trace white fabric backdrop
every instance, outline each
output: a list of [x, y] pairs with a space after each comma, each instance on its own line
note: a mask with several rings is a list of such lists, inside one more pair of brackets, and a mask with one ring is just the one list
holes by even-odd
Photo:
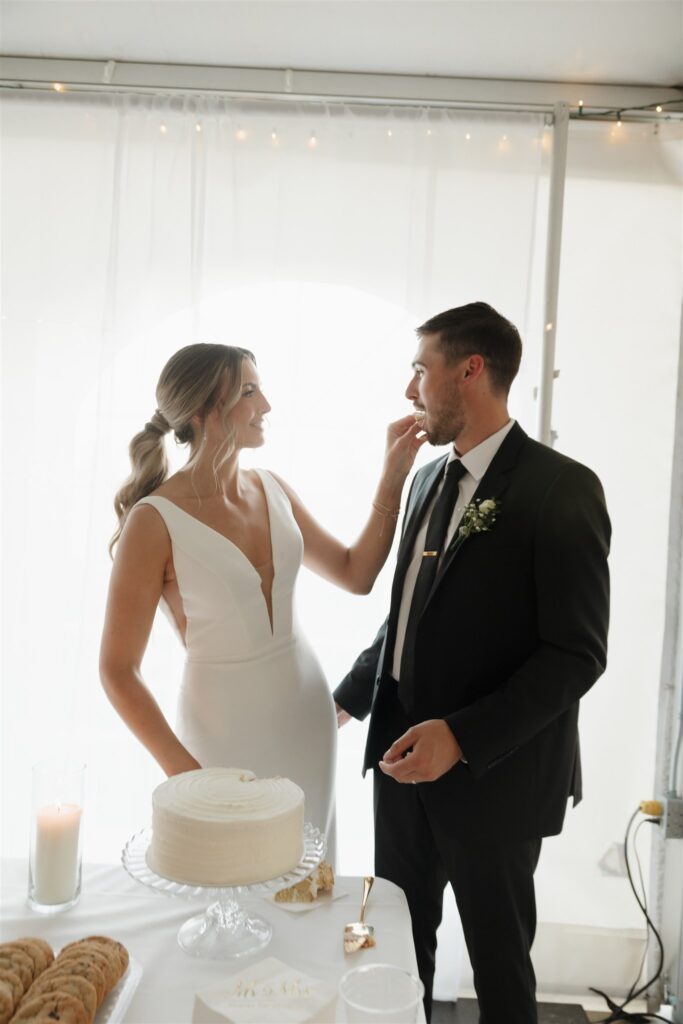
[[[248, 461], [281, 471], [326, 526], [349, 540], [364, 519], [381, 460], [385, 423], [408, 410], [403, 394], [414, 344], [412, 328], [432, 313], [475, 298], [486, 298], [517, 323], [526, 342], [524, 367], [512, 397], [512, 413], [533, 434], [539, 349], [549, 134], [540, 119], [397, 110], [226, 104], [220, 101], [54, 97], [5, 99], [2, 118], [3, 318], [5, 640], [3, 683], [3, 850], [16, 856], [26, 852], [30, 764], [55, 751], [69, 749], [89, 761], [86, 857], [114, 861], [124, 840], [149, 818], [149, 792], [162, 775], [114, 715], [98, 685], [97, 650], [109, 566], [105, 544], [112, 530], [111, 496], [127, 470], [126, 442], [153, 411], [155, 378], [169, 353], [193, 340], [213, 340], [253, 347], [273, 409], [268, 446]], [[586, 702], [583, 721], [587, 801], [570, 818], [564, 837], [547, 842], [538, 877], [540, 921], [608, 929], [640, 926], [622, 880], [601, 876], [596, 864], [611, 841], [619, 839], [632, 805], [651, 785], [667, 505], [652, 511], [646, 546], [627, 543], [634, 535], [632, 470], [614, 451], [644, 343], [639, 317], [650, 315], [632, 281], [652, 273], [658, 282], [658, 329], [646, 346], [658, 356], [652, 388], [638, 389], [639, 411], [628, 427], [656, 450], [643, 494], [667, 495], [670, 432], [678, 311], [670, 260], [676, 244], [674, 173], [663, 160], [663, 137], [635, 136], [609, 163], [603, 126], [571, 145], [559, 335], [558, 448], [594, 466], [604, 477], [615, 526], [615, 620], [610, 671]], [[304, 572], [299, 593], [301, 616], [334, 685], [385, 616], [392, 566], [390, 561], [369, 598], [352, 598]], [[341, 733], [338, 785], [341, 869], [364, 873], [371, 865], [371, 785], [358, 776], [365, 726], [350, 725]], [[171, 718], [183, 655], [165, 622], [159, 618], [145, 661], [146, 677]], [[624, 785], [615, 790], [610, 765], [629, 751]], [[540, 986], [565, 985], [551, 960]], [[636, 571], [647, 596], [623, 598]], [[624, 209], [637, 210], [649, 233], [635, 232]], [[587, 253], [598, 271], [588, 278], [584, 270]], [[637, 622], [641, 660], [631, 650]], [[622, 700], [625, 672], [633, 701]], [[457, 927], [451, 923], [449, 940], [457, 948]]]

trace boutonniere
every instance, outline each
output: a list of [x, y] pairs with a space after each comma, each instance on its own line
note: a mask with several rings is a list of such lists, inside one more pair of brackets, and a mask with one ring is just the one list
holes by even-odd
[[499, 503], [494, 499], [480, 499], [466, 505], [457, 534], [464, 539], [475, 533], [489, 531], [496, 520], [499, 509]]
[[452, 552], [457, 551], [467, 538], [473, 534], [490, 531], [497, 518], [500, 508], [500, 502], [495, 499], [478, 499], [466, 505], [454, 540], [451, 547]]

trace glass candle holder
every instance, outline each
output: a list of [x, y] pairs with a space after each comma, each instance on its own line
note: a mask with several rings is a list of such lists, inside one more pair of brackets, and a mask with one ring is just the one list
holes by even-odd
[[80, 895], [82, 868], [82, 824], [84, 796], [85, 766], [52, 759], [33, 766], [28, 902], [33, 911], [49, 914], [61, 912], [75, 905]]

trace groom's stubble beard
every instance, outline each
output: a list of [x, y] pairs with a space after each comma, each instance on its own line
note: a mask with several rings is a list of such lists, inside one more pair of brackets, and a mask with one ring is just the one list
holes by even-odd
[[428, 439], [429, 444], [433, 446], [441, 446], [452, 443], [464, 429], [466, 421], [464, 404], [461, 397], [459, 385], [455, 382], [444, 395], [443, 403], [434, 411], [429, 414], [427, 427]]

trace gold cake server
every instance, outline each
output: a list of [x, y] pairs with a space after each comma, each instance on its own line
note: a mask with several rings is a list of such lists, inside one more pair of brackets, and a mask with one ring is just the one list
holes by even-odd
[[365, 924], [364, 919], [367, 900], [374, 881], [374, 876], [365, 876], [362, 900], [359, 917], [359, 921], [345, 925], [344, 932], [344, 950], [346, 954], [355, 952], [364, 947], [370, 947], [375, 945], [374, 934], [374, 927]]

